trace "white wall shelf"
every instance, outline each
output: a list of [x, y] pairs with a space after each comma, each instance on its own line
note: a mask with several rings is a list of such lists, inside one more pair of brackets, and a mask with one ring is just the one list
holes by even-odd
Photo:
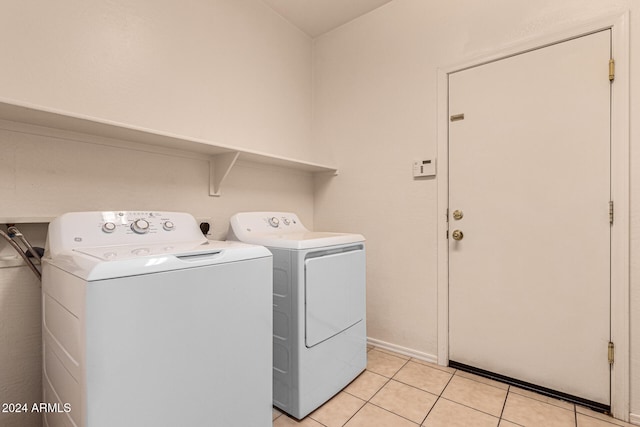
[[116, 140], [133, 142], [159, 148], [183, 151], [209, 156], [210, 168], [210, 196], [220, 196], [222, 183], [238, 159], [251, 162], [265, 164], [313, 173], [325, 173], [337, 175], [337, 168], [330, 166], [284, 157], [256, 151], [240, 149], [215, 143], [210, 141], [162, 132], [121, 123], [70, 113], [48, 109], [42, 107], [20, 103], [0, 98], [0, 120], [4, 120], [60, 130], [91, 135]]
[[42, 223], [49, 223], [56, 217], [0, 217], [0, 224], [28, 224], [35, 223], [33, 224]]

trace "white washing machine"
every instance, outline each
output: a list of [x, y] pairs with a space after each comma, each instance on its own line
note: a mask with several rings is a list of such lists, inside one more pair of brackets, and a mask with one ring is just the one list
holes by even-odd
[[363, 235], [319, 232], [308, 231], [294, 213], [250, 212], [236, 214], [230, 220], [229, 239], [266, 246], [273, 254], [273, 400], [276, 407], [300, 420], [340, 391], [366, 368], [366, 315], [365, 245]]
[[47, 427], [233, 426], [272, 426], [272, 302], [272, 256], [266, 248], [234, 242], [208, 241], [202, 234], [194, 218], [188, 213], [146, 212], [89, 212], [64, 214], [50, 223], [43, 269], [43, 377], [44, 401], [51, 404], [44, 418]]

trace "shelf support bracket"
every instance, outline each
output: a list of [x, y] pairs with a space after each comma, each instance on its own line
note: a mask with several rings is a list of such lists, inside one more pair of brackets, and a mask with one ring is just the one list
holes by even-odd
[[240, 152], [236, 151], [232, 152], [214, 155], [209, 158], [210, 172], [210, 184], [209, 195], [217, 197], [221, 196], [221, 185], [234, 165], [239, 156]]

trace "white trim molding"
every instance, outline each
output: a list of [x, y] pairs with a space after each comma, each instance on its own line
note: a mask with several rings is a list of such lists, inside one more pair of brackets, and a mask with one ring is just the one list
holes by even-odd
[[[527, 39], [496, 51], [449, 66], [439, 68], [437, 79], [437, 156], [439, 160], [437, 223], [438, 247], [438, 297], [438, 330], [437, 358], [438, 364], [445, 366], [449, 364], [448, 296], [448, 242], [446, 238], [448, 227], [447, 217], [449, 185], [448, 180], [448, 80], [449, 74], [596, 32], [611, 29], [612, 56], [616, 64], [615, 80], [612, 85], [611, 111], [611, 197], [615, 204], [615, 220], [611, 230], [611, 306], [615, 308], [611, 313], [611, 338], [615, 345], [615, 360], [611, 372], [611, 411], [614, 417], [626, 421], [630, 419], [630, 259], [630, 152], [629, 83], [630, 71], [629, 12], [625, 11], [614, 15], [609, 15], [573, 26], [562, 31]], [[640, 415], [631, 415], [634, 424], [640, 425]]]
[[368, 344], [382, 349], [391, 351], [400, 354], [424, 361], [436, 364], [437, 362], [437, 356], [432, 354], [425, 353], [412, 349], [404, 347], [372, 338], [368, 337], [367, 342]]

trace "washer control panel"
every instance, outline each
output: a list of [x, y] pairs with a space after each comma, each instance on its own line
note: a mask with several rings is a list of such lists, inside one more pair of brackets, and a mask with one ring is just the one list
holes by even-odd
[[58, 245], [61, 250], [88, 247], [146, 243], [150, 244], [171, 241], [194, 241], [201, 240], [206, 241], [194, 217], [188, 213], [147, 211], [108, 211], [104, 212], [78, 212], [65, 214], [57, 218], [51, 223], [54, 228], [50, 228], [50, 245]]
[[142, 234], [149, 232], [150, 226], [150, 222], [145, 219], [137, 219], [132, 222], [131, 227], [131, 228], [135, 233]]
[[172, 232], [176, 231], [176, 227], [175, 223], [171, 218], [171, 214], [156, 212], [104, 212], [102, 216], [101, 228], [104, 233], [108, 234], [121, 233], [130, 234], [129, 232], [140, 235], [149, 233], [168, 232]]

